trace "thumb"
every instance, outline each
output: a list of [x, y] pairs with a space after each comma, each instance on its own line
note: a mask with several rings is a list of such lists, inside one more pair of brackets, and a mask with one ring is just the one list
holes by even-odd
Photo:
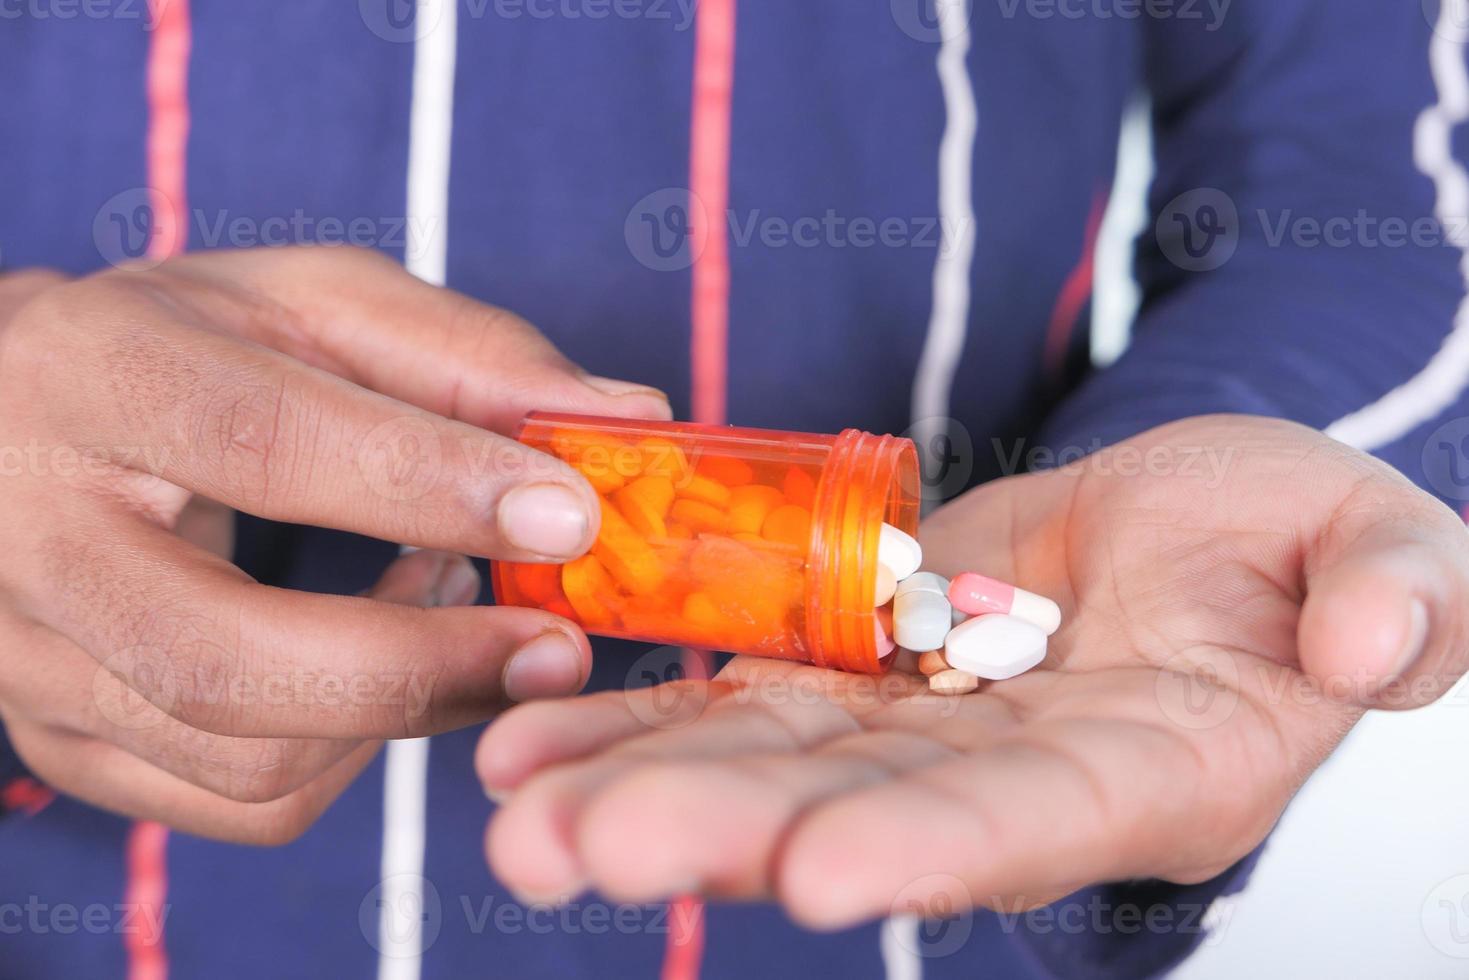
[[1298, 645], [1301, 667], [1321, 684], [1327, 695], [1372, 708], [1402, 709], [1423, 706], [1443, 696], [1463, 674], [1469, 662], [1469, 632], [1464, 611], [1469, 610], [1469, 532], [1450, 511], [1423, 495], [1422, 501], [1398, 501], [1368, 517], [1360, 530], [1327, 527], [1306, 562], [1306, 596], [1298, 628]]

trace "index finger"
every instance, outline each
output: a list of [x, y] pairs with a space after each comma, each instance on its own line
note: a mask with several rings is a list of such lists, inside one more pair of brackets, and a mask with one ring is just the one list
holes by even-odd
[[[427, 548], [530, 561], [574, 558], [590, 546], [599, 522], [598, 499], [582, 477], [564, 463], [494, 433], [394, 400], [267, 348], [179, 321], [144, 288], [81, 282], [53, 290], [7, 347], [7, 395], [49, 408], [37, 425], [68, 445], [115, 447], [119, 471], [139, 470], [262, 518], [331, 527]], [[110, 316], [82, 331], [65, 320], [106, 303]]]

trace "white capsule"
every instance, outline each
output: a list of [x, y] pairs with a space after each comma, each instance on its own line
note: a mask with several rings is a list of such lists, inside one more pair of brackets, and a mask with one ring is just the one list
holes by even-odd
[[946, 660], [954, 668], [988, 680], [1004, 680], [1025, 672], [1043, 661], [1047, 650], [1047, 636], [1041, 628], [1025, 620], [1006, 615], [983, 615], [972, 618], [949, 632], [944, 647]]
[[894, 638], [900, 647], [916, 652], [926, 652], [941, 648], [952, 627], [952, 615], [947, 593], [948, 581], [933, 573], [921, 572], [908, 577], [899, 583], [893, 602]]
[[933, 675], [928, 678], [930, 690], [936, 693], [950, 695], [961, 695], [973, 692], [979, 687], [980, 679], [973, 675], [957, 669], [950, 669]]
[[935, 573], [929, 572], [917, 572], [908, 576], [901, 578], [895, 590], [895, 594], [904, 594], [915, 591], [922, 591], [936, 593], [942, 595], [947, 599], [947, 593], [950, 585], [949, 580]]
[[893, 599], [898, 584], [896, 576], [887, 565], [879, 563], [876, 578], [874, 601], [874, 606], [884, 606]]
[[878, 554], [878, 560], [892, 571], [896, 580], [901, 581], [916, 572], [922, 565], [922, 551], [918, 542], [911, 536], [894, 526], [884, 523], [880, 531]]

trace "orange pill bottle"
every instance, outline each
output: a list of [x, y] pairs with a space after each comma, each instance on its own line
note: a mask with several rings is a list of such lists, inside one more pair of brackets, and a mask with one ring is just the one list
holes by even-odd
[[799, 661], [853, 672], [880, 673], [874, 607], [879, 532], [884, 521], [914, 535], [919, 517], [919, 471], [912, 441], [848, 429], [835, 436], [533, 412], [520, 426], [519, 441], [565, 461], [584, 475], [599, 494], [602, 512], [599, 535], [589, 554], [563, 565], [494, 562], [491, 574], [498, 603], [543, 608], [575, 621], [591, 634]]

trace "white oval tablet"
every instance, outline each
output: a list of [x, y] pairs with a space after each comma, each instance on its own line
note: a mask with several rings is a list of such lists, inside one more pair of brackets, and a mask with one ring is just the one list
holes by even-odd
[[952, 667], [988, 680], [1004, 680], [1025, 672], [1043, 661], [1047, 650], [1047, 636], [1041, 628], [1023, 619], [1006, 615], [985, 615], [972, 618], [950, 631], [944, 645], [945, 658]]

